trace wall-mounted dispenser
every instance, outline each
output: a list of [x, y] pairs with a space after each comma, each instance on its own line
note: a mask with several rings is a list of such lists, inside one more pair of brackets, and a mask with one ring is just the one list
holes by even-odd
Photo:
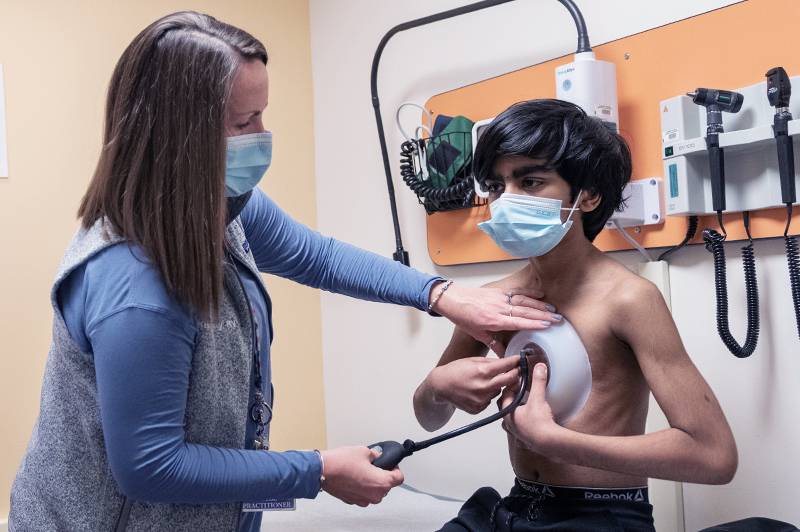
[[576, 53], [573, 62], [559, 66], [555, 68], [556, 98], [574, 103], [585, 110], [587, 114], [601, 119], [617, 132], [619, 131], [619, 122], [616, 75], [616, 69], [614, 63], [596, 60], [594, 52], [589, 52]]

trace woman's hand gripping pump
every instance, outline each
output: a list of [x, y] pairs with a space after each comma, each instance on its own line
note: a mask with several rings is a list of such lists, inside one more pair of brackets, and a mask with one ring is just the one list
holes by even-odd
[[491, 423], [502, 418], [511, 412], [522, 402], [528, 388], [529, 381], [528, 356], [534, 355], [534, 351], [530, 349], [521, 349], [518, 364], [521, 379], [520, 386], [512, 402], [496, 413], [481, 420], [438, 436], [419, 442], [415, 442], [409, 439], [405, 440], [402, 444], [395, 441], [384, 441], [368, 446], [372, 448], [381, 451], [381, 455], [372, 462], [373, 465], [385, 470], [392, 470], [406, 457], [417, 451], [424, 449], [433, 445], [466, 433]]

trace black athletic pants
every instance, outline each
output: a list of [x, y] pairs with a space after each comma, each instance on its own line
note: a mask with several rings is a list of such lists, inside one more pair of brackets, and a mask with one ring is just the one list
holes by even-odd
[[524, 481], [518, 479], [508, 496], [504, 498], [493, 488], [481, 488], [466, 501], [456, 518], [446, 524], [439, 532], [529, 532], [536, 531], [559, 532], [655, 532], [652, 515], [652, 507], [648, 502], [646, 488], [627, 490], [607, 490], [555, 487]]

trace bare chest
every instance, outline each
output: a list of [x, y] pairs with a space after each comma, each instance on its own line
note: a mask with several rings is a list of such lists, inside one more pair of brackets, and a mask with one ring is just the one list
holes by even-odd
[[[557, 309], [570, 323], [578, 334], [587, 352], [591, 368], [592, 382], [588, 398], [583, 409], [562, 424], [569, 429], [588, 434], [611, 436], [623, 436], [643, 433], [647, 414], [649, 390], [633, 351], [613, 334], [613, 315], [608, 312], [607, 304], [600, 298], [588, 300], [578, 300], [568, 303], [556, 304]], [[600, 486], [621, 486], [640, 485], [644, 480], [609, 472], [573, 465], [553, 462], [529, 450], [509, 435], [509, 447], [511, 462], [518, 476], [531, 480], [537, 480], [557, 485]]]

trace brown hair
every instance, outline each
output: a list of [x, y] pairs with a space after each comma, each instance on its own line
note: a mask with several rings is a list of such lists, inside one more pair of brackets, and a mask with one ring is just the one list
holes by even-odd
[[126, 49], [113, 72], [107, 96], [103, 146], [95, 172], [78, 211], [83, 227], [90, 228], [98, 219], [105, 219], [114, 231], [133, 245], [140, 247], [153, 264], [170, 294], [205, 320], [216, 316], [222, 291], [222, 265], [225, 237], [225, 109], [240, 62], [258, 60], [267, 63], [267, 53], [263, 45], [248, 33], [203, 14], [192, 12], [180, 12], [163, 17], [143, 30]]

